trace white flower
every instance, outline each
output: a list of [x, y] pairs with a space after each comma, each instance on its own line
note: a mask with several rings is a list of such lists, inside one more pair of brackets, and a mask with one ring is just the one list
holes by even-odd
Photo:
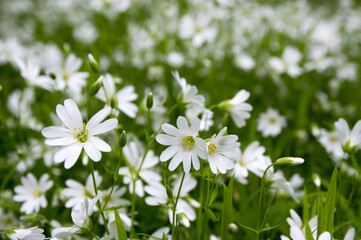
[[251, 116], [249, 112], [253, 109], [251, 105], [247, 103], [244, 102], [249, 98], [250, 94], [248, 91], [244, 90], [240, 90], [231, 100], [227, 100], [219, 104], [220, 109], [224, 109], [229, 112], [233, 120], [237, 127], [241, 128], [242, 127], [246, 125], [245, 119], [247, 119]]
[[161, 228], [155, 231], [151, 236], [152, 236], [156, 238], [162, 238], [163, 234], [166, 234], [167, 238], [171, 240], [172, 238], [173, 237], [169, 234], [168, 233], [170, 232], [170, 228], [168, 227], [165, 227]]
[[199, 157], [203, 159], [207, 159], [207, 147], [205, 142], [202, 138], [197, 137], [200, 126], [200, 121], [196, 116], [192, 121], [190, 128], [185, 117], [179, 116], [177, 122], [178, 129], [173, 126], [169, 124], [162, 124], [162, 130], [167, 134], [160, 134], [155, 137], [158, 143], [169, 146], [167, 149], [163, 151], [160, 157], [160, 161], [164, 162], [172, 158], [168, 168], [172, 171], [177, 168], [180, 163], [183, 162], [183, 168], [185, 173], [189, 173], [192, 165], [197, 172], [200, 168]]
[[287, 47], [284, 51], [282, 57], [283, 58], [272, 57], [270, 58], [269, 63], [272, 68], [279, 74], [286, 73], [291, 77], [295, 77], [299, 76], [302, 72], [302, 70], [298, 65], [302, 57], [300, 52], [296, 49], [292, 47]]
[[49, 77], [48, 76], [40, 75], [41, 69], [39, 64], [35, 61], [30, 59], [24, 60], [16, 59], [16, 61], [15, 61], [21, 72], [21, 76], [26, 80], [29, 86], [38, 86], [50, 91], [53, 90], [54, 81]]
[[227, 128], [222, 128], [217, 136], [214, 134], [211, 139], [208, 143], [208, 160], [210, 167], [211, 171], [215, 174], [219, 173], [225, 174], [227, 170], [232, 169], [234, 165], [233, 163], [237, 156], [237, 150], [241, 144], [237, 142], [238, 138], [236, 135], [231, 135], [223, 136]]
[[48, 191], [53, 185], [53, 181], [49, 180], [49, 174], [43, 174], [38, 182], [32, 173], [28, 173], [26, 177], [21, 177], [22, 186], [16, 186], [14, 190], [16, 194], [13, 198], [15, 202], [24, 202], [21, 207], [20, 211], [29, 214], [35, 212], [39, 212], [40, 208], [44, 208], [47, 207], [47, 201], [45, 195], [46, 191]]
[[301, 191], [297, 191], [297, 189], [301, 187], [304, 181], [299, 175], [295, 175], [293, 179], [291, 178], [292, 182], [286, 180], [282, 171], [280, 170], [273, 172], [273, 169], [270, 169], [267, 173], [267, 181], [269, 181], [273, 183], [271, 185], [272, 191], [278, 191], [280, 195], [286, 195], [290, 196], [297, 202], [299, 202], [299, 198], [303, 197], [303, 192]]
[[187, 83], [186, 79], [180, 77], [179, 73], [177, 71], [173, 72], [172, 71], [173, 76], [181, 87], [182, 93], [181, 102], [185, 103], [187, 104], [187, 108], [204, 108], [204, 106], [205, 98], [202, 96], [197, 94], [198, 90], [196, 86], [191, 85]]
[[17, 219], [11, 210], [8, 210], [6, 214], [3, 209], [4, 208], [0, 208], [0, 229], [5, 229], [18, 225], [18, 221]]
[[83, 202], [72, 209], [71, 215], [73, 223], [79, 227], [87, 227], [89, 223], [88, 218], [88, 217], [92, 215], [93, 212], [97, 201], [98, 201], [99, 197], [97, 195], [96, 197], [90, 200], [87, 198], [84, 199]]
[[257, 130], [261, 132], [263, 137], [267, 137], [270, 136], [274, 137], [280, 134], [282, 130], [282, 128], [286, 126], [286, 118], [278, 113], [278, 110], [272, 109], [274, 108], [269, 108], [265, 113], [261, 113], [258, 120]]
[[54, 229], [51, 233], [51, 234], [53, 238], [57, 238], [61, 239], [68, 238], [75, 234], [76, 233], [80, 232], [80, 229], [76, 226], [72, 226], [74, 227], [59, 227]]
[[242, 152], [239, 148], [237, 151], [237, 155], [235, 164], [234, 169], [231, 173], [235, 175], [235, 179], [243, 184], [247, 184], [248, 171], [250, 171], [257, 175], [258, 177], [262, 177], [264, 171], [268, 166], [264, 156], [265, 148], [262, 146], [260, 146], [258, 141], [254, 141]]
[[56, 70], [56, 80], [57, 88], [61, 90], [65, 90], [64, 89], [68, 90], [72, 97], [77, 98], [81, 97], [81, 93], [82, 87], [86, 86], [86, 78], [90, 75], [86, 72], [78, 72], [78, 71], [82, 64], [82, 60], [81, 59], [76, 57], [74, 54], [70, 54], [66, 59], [64, 65]]
[[344, 153], [342, 146], [341, 140], [339, 139], [336, 131], [329, 132], [324, 129], [322, 129], [321, 128], [320, 133], [318, 140], [326, 150], [328, 153], [332, 155], [332, 158], [338, 162], [339, 162], [342, 157]]
[[[114, 240], [119, 240], [118, 237], [117, 231], [116, 222], [114, 211], [107, 211], [108, 222], [107, 224], [110, 234], [111, 238], [109, 239]], [[124, 208], [123, 209], [119, 209], [118, 212], [120, 218], [123, 224], [126, 231], [130, 231], [131, 225], [131, 219], [127, 214]], [[136, 224], [135, 221], [134, 224]]]
[[[87, 179], [86, 182], [85, 186], [78, 182], [71, 179], [66, 180], [65, 185], [66, 183], [67, 188], [65, 188], [62, 192], [62, 197], [63, 195], [65, 199], [68, 199], [66, 203], [65, 202], [65, 207], [70, 208], [72, 208], [78, 205], [84, 201], [84, 198], [89, 198], [89, 194], [95, 196], [95, 192], [93, 182], [92, 175], [90, 174]], [[98, 171], [94, 171], [94, 175], [96, 184], [100, 185], [102, 181], [102, 177], [99, 175]]]
[[123, 150], [126, 158], [129, 164], [129, 167], [121, 167], [119, 170], [119, 174], [124, 176], [123, 180], [124, 184], [129, 184], [129, 192], [132, 193], [133, 191], [133, 183], [132, 179], [134, 179], [137, 171], [139, 171], [139, 177], [142, 178], [135, 181], [135, 190], [136, 194], [140, 197], [144, 197], [144, 192], [142, 179], [149, 184], [153, 181], [161, 181], [162, 177], [156, 172], [151, 169], [159, 163], [159, 157], [155, 156], [152, 150], [148, 151], [145, 157], [141, 169], [140, 167], [141, 161], [142, 163], [144, 149], [140, 145], [133, 141], [126, 145]]
[[96, 97], [109, 105], [111, 104], [111, 101], [115, 101], [117, 108], [131, 118], [135, 118], [136, 114], [138, 111], [138, 106], [131, 102], [135, 100], [139, 97], [135, 92], [133, 86], [127, 86], [123, 88], [118, 91], [116, 91], [115, 83], [113, 78], [110, 74], [106, 74], [103, 79], [103, 84], [101, 88], [96, 95]]
[[181, 67], [184, 63], [184, 57], [181, 53], [177, 52], [170, 52], [167, 57], [167, 61], [170, 66], [175, 67]]
[[93, 43], [98, 37], [99, 33], [97, 29], [97, 28], [93, 27], [95, 26], [89, 22], [85, 22], [73, 29], [73, 37], [77, 40], [87, 44]]
[[345, 152], [346, 150], [349, 151], [360, 149], [361, 145], [361, 120], [359, 120], [355, 125], [351, 132], [350, 129], [346, 121], [342, 118], [340, 118], [335, 124], [336, 132], [338, 136], [340, 141], [342, 142], [342, 146]]
[[[301, 239], [305, 239], [305, 226], [302, 221], [298, 214], [292, 209], [290, 211], [291, 218], [287, 218], [287, 222], [290, 226], [290, 232], [291, 238], [296, 240]], [[309, 220], [308, 224], [312, 233], [314, 239], [317, 239], [317, 226], [318, 228], [317, 219], [317, 215], [315, 216]]]
[[37, 227], [30, 227], [32, 228], [22, 229], [17, 229], [13, 231], [16, 233], [12, 233], [8, 234], [11, 240], [42, 240], [46, 237], [42, 234], [44, 231], [44, 230]]
[[64, 106], [60, 104], [57, 105], [56, 110], [58, 116], [62, 121], [66, 127], [66, 128], [54, 126], [48, 127], [41, 131], [44, 137], [48, 138], [44, 143], [51, 146], [64, 146], [55, 153], [54, 159], [55, 163], [59, 163], [65, 161], [64, 165], [67, 170], [74, 165], [80, 154], [83, 148], [89, 157], [94, 161], [98, 162], [101, 158], [101, 152], [110, 152], [111, 148], [108, 144], [96, 136], [97, 135], [107, 132], [113, 129], [117, 126], [118, 120], [113, 118], [102, 122], [110, 113], [111, 109], [107, 107], [101, 110], [92, 117], [87, 124], [83, 123], [82, 117], [77, 105], [73, 100], [69, 99], [64, 101]]
[[255, 64], [255, 62], [253, 58], [246, 54], [242, 53], [243, 54], [237, 54], [235, 57], [235, 62], [236, 66], [246, 71], [248, 71], [254, 68]]

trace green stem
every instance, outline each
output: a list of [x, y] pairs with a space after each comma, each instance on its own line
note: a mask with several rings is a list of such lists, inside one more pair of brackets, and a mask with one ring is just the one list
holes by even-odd
[[260, 226], [262, 215], [262, 207], [263, 193], [265, 177], [267, 172], [273, 165], [274, 164], [272, 164], [268, 166], [264, 172], [261, 183], [260, 194], [258, 206], [258, 213], [257, 227], [256, 240], [259, 240], [260, 234]]
[[120, 148], [120, 156], [116, 169], [115, 173], [114, 171], [113, 180], [114, 180], [113, 183], [111, 190], [107, 198], [106, 199], [104, 206], [105, 207], [107, 206], [108, 202], [110, 199], [115, 186], [117, 181], [119, 177], [119, 170], [121, 162], [122, 156], [122, 152], [123, 148]]
[[[89, 164], [92, 176], [93, 183], [95, 195], [96, 195], [97, 197], [98, 193], [97, 187], [95, 179], [94, 168], [92, 160], [89, 159]], [[110, 234], [108, 229], [104, 213], [102, 210], [100, 213], [103, 221], [106, 232], [108, 235]], [[98, 209], [102, 209], [100, 201], [98, 199], [97, 204]]]
[[185, 171], [182, 176], [181, 182], [180, 184], [176, 198], [176, 200], [173, 206], [172, 205], [173, 210], [172, 223], [172, 238], [173, 240], [177, 239], [175, 238], [175, 234], [176, 218], [175, 220], [177, 205], [179, 198], [179, 197], [183, 183], [185, 175]]

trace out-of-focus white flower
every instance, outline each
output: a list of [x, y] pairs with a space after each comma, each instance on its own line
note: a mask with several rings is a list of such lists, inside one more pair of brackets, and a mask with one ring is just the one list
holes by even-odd
[[206, 108], [200, 107], [193, 107], [195, 108], [191, 108], [187, 109], [186, 114], [187, 119], [191, 121], [193, 120], [193, 118], [197, 117], [200, 115], [201, 115], [200, 131], [208, 131], [210, 127], [212, 127], [214, 123], [213, 118], [214, 113], [210, 110]]
[[278, 113], [278, 110], [276, 110], [272, 108], [268, 108], [266, 112], [265, 113], [261, 113], [258, 120], [257, 130], [261, 132], [263, 137], [267, 137], [270, 136], [274, 137], [280, 134], [282, 130], [282, 128], [286, 126], [286, 118]]
[[29, 86], [36, 86], [41, 87], [47, 90], [52, 91], [54, 86], [54, 81], [49, 77], [50, 76], [40, 75], [41, 70], [40, 66], [36, 61], [29, 59], [24, 60], [20, 59], [16, 59], [15, 61], [20, 70], [20, 73], [22, 77], [26, 80]]
[[[65, 199], [68, 199], [66, 203], [65, 202], [65, 207], [70, 208], [72, 208], [78, 205], [84, 201], [84, 198], [88, 198], [91, 196], [89, 195], [95, 196], [95, 192], [91, 173], [87, 178], [85, 186], [78, 182], [71, 179], [66, 180], [65, 185], [66, 183], [67, 188], [65, 188], [62, 192], [62, 197], [63, 195]], [[96, 184], [100, 185], [102, 181], [102, 176], [99, 175], [98, 171], [94, 171], [94, 175]]]
[[167, 57], [167, 61], [170, 66], [175, 67], [181, 67], [184, 63], [184, 57], [181, 53], [175, 52], [170, 52]]
[[5, 229], [16, 226], [18, 225], [18, 221], [17, 219], [11, 210], [8, 210], [6, 214], [3, 209], [4, 208], [0, 208], [0, 229]]
[[342, 143], [342, 147], [345, 152], [349, 152], [351, 151], [358, 150], [361, 146], [361, 120], [358, 121], [355, 125], [351, 131], [346, 121], [342, 118], [341, 118], [335, 123], [336, 133], [339, 139]]
[[236, 158], [237, 160], [237, 150], [241, 144], [237, 142], [239, 136], [233, 135], [229, 135], [223, 136], [227, 128], [222, 128], [218, 134], [214, 134], [209, 142], [207, 143], [208, 147], [208, 160], [210, 167], [211, 171], [215, 174], [219, 173], [225, 174], [227, 170], [232, 169], [234, 165], [233, 163]]
[[177, 71], [173, 72], [172, 71], [173, 76], [176, 80], [180, 86], [182, 91], [181, 99], [181, 103], [182, 102], [187, 104], [187, 108], [191, 109], [192, 108], [204, 108], [204, 104], [205, 100], [204, 97], [198, 94], [198, 90], [196, 86], [191, 85], [187, 83], [186, 79], [180, 77], [179, 73]]
[[260, 146], [258, 141], [253, 141], [243, 152], [238, 148], [236, 152], [237, 155], [233, 172], [231, 173], [235, 175], [236, 180], [243, 184], [248, 184], [247, 176], [248, 178], [248, 171], [252, 172], [259, 177], [263, 177], [262, 176], [265, 170], [269, 165], [265, 159], [264, 153], [266, 149], [262, 146]]
[[253, 58], [246, 54], [242, 53], [243, 54], [237, 54], [235, 57], [235, 62], [236, 66], [246, 71], [248, 71], [254, 68], [255, 64], [255, 62]]
[[319, 134], [318, 140], [326, 150], [329, 154], [331, 154], [332, 159], [338, 162], [340, 161], [344, 153], [343, 148], [342, 150], [342, 145], [341, 141], [338, 137], [338, 136], [337, 132], [333, 131], [329, 132], [324, 129], [321, 129], [320, 132], [320, 136]]
[[183, 163], [183, 168], [185, 173], [189, 173], [192, 165], [197, 172], [200, 168], [199, 157], [203, 159], [207, 159], [207, 146], [204, 140], [198, 137], [197, 137], [200, 126], [200, 121], [197, 117], [193, 119], [190, 128], [188, 125], [187, 121], [183, 116], [178, 116], [177, 123], [178, 129], [173, 126], [169, 124], [162, 124], [162, 130], [167, 134], [158, 134], [156, 137], [157, 142], [163, 145], [170, 146], [165, 150], [163, 151], [160, 157], [160, 161], [164, 162], [172, 158], [168, 168], [171, 171], [175, 170], [182, 161]]
[[311, 47], [308, 54], [308, 58], [311, 59], [305, 65], [305, 69], [309, 71], [315, 70], [320, 73], [322, 73], [323, 72], [334, 64], [335, 64], [335, 60], [332, 58], [327, 56], [328, 51], [327, 47], [317, 45]]
[[46, 191], [48, 191], [53, 185], [53, 181], [49, 180], [49, 174], [43, 174], [38, 182], [32, 173], [28, 173], [26, 177], [22, 177], [21, 180], [22, 186], [16, 186], [14, 190], [16, 194], [13, 198], [15, 202], [24, 202], [20, 209], [21, 212], [25, 212], [27, 214], [40, 211], [40, 208], [44, 208], [47, 207], [47, 200], [45, 196]]
[[227, 100], [220, 103], [219, 106], [222, 109], [224, 109], [229, 112], [236, 126], [240, 128], [246, 125], [245, 119], [247, 119], [251, 116], [249, 112], [253, 109], [251, 105], [247, 103], [244, 102], [249, 98], [250, 94], [248, 91], [244, 90], [240, 90], [231, 100]]
[[61, 239], [68, 238], [77, 233], [81, 231], [80, 230], [77, 226], [72, 226], [74, 227], [59, 227], [54, 229], [51, 233], [52, 237], [55, 238]]
[[30, 227], [32, 228], [22, 229], [18, 229], [12, 230], [15, 232], [13, 233], [9, 233], [7, 234], [11, 240], [42, 240], [46, 237], [42, 234], [44, 231], [44, 230], [37, 227]]
[[[286, 219], [290, 227], [290, 234], [292, 239], [297, 240], [305, 239], [305, 228], [306, 228], [298, 214], [292, 209], [290, 211], [291, 217]], [[317, 239], [317, 226], [318, 228], [317, 219], [317, 215], [315, 216], [309, 220], [308, 224], [312, 233], [314, 239]]]
[[298, 190], [302, 185], [304, 181], [299, 175], [294, 178], [292, 183], [286, 180], [282, 171], [278, 170], [277, 172], [273, 172], [273, 169], [270, 169], [270, 171], [268, 171], [266, 176], [268, 181], [272, 182], [271, 186], [272, 190], [273, 191], [277, 191], [282, 195], [286, 195], [291, 197], [297, 202], [299, 202], [299, 198], [302, 197], [303, 193], [302, 191], [298, 191]]
[[51, 146], [64, 146], [55, 153], [54, 160], [57, 163], [65, 161], [64, 167], [67, 169], [71, 168], [77, 160], [83, 148], [91, 160], [98, 162], [101, 160], [101, 152], [110, 152], [111, 148], [108, 144], [96, 136], [97, 135], [110, 131], [116, 127], [118, 123], [118, 120], [114, 118], [101, 122], [110, 114], [111, 108], [107, 107], [101, 110], [92, 117], [87, 124], [83, 123], [82, 117], [78, 107], [74, 101], [70, 99], [64, 100], [64, 106], [60, 104], [57, 105], [56, 110], [58, 116], [67, 128], [53, 126], [45, 128], [41, 131], [44, 137], [48, 138], [44, 143]]
[[73, 208], [71, 214], [72, 219], [73, 223], [79, 227], [87, 227], [89, 223], [89, 221], [88, 217], [91, 216], [94, 210], [96, 203], [99, 199], [99, 198], [97, 195], [96, 197], [90, 200], [88, 198], [84, 198], [83, 202]]
[[80, 99], [81, 95], [82, 88], [86, 85], [86, 78], [90, 75], [86, 72], [78, 72], [78, 71], [82, 64], [82, 59], [78, 58], [73, 54], [70, 54], [66, 59], [63, 66], [59, 67], [55, 70], [56, 78], [55, 80], [57, 88], [62, 91], [67, 90], [71, 97], [76, 99]]
[[73, 29], [73, 37], [77, 40], [87, 44], [89, 44], [95, 41], [97, 38], [99, 34], [97, 29], [94, 26], [94, 25], [89, 22], [84, 22], [86, 23], [83, 23], [79, 26]]
[[296, 77], [299, 76], [302, 72], [302, 70], [298, 65], [302, 57], [301, 53], [296, 49], [292, 47], [287, 47], [284, 51], [282, 56], [281, 58], [275, 57], [271, 57], [269, 61], [270, 67], [280, 74], [285, 73], [292, 77]]
[[148, 151], [145, 157], [142, 165], [141, 165], [143, 157], [144, 148], [135, 142], [133, 141], [128, 144], [123, 148], [124, 154], [128, 162], [129, 166], [125, 167], [121, 167], [119, 170], [119, 174], [124, 176], [123, 180], [124, 184], [129, 184], [129, 192], [133, 194], [133, 180], [136, 176], [136, 172], [139, 171], [139, 177], [142, 178], [135, 181], [135, 190], [136, 194], [140, 197], [144, 197], [144, 192], [142, 179], [149, 184], [153, 181], [161, 181], [162, 177], [155, 171], [151, 169], [156, 166], [159, 162], [159, 157], [155, 156], [152, 150]]
[[336, 73], [337, 78], [341, 80], [345, 80], [349, 81], [354, 82], [357, 80], [358, 76], [358, 72], [357, 65], [353, 63], [345, 63], [337, 68], [337, 75]]
[[[111, 239], [119, 240], [118, 237], [117, 231], [116, 222], [114, 211], [107, 211], [108, 221], [107, 226], [109, 230]], [[131, 219], [127, 214], [124, 208], [123, 209], [119, 209], [118, 212], [120, 218], [123, 224], [126, 231], [129, 231], [131, 227]], [[136, 222], [133, 223], [136, 224]]]
[[193, 46], [195, 47], [199, 47], [203, 45], [204, 43], [208, 42], [212, 42], [215, 38], [217, 34], [217, 29], [213, 27], [211, 27], [211, 21], [212, 19], [210, 15], [202, 13], [200, 13], [195, 17], [197, 18], [192, 18], [192, 17], [188, 15], [183, 17], [180, 22], [179, 33], [179, 37], [182, 39], [192, 39]]
[[170, 240], [172, 239], [172, 236], [169, 234], [168, 233], [170, 232], [170, 228], [168, 227], [165, 227], [161, 228], [155, 231], [151, 236], [152, 236], [156, 238], [162, 238], [163, 234], [166, 234], [167, 238]]
[[0, 41], [0, 64], [2, 65], [8, 62], [13, 63], [15, 62], [15, 59], [22, 59], [20, 58], [24, 57], [24, 52], [26, 52], [24, 48], [19, 42], [16, 38], [8, 38], [8, 39]]
[[109, 105], [111, 105], [111, 101], [115, 101], [117, 108], [131, 118], [135, 118], [137, 111], [138, 113], [138, 108], [132, 101], [136, 100], [138, 97], [134, 90], [134, 87], [130, 85], [123, 88], [118, 91], [116, 91], [115, 83], [113, 78], [110, 74], [106, 74], [103, 79], [103, 85], [96, 95], [97, 99], [98, 98]]

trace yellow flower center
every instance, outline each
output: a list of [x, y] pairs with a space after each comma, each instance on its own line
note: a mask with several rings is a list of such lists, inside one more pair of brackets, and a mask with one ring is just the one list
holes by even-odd
[[63, 71], [62, 73], [62, 77], [64, 81], [66, 81], [70, 78], [70, 74], [66, 71]]
[[338, 141], [337, 140], [336, 136], [332, 135], [334, 136], [331, 136], [330, 141], [334, 143]]
[[42, 195], [42, 191], [38, 188], [35, 188], [32, 193], [32, 197], [34, 198], [38, 198]]
[[208, 147], [209, 152], [207, 153], [211, 154], [216, 152], [214, 151], [218, 148], [217, 147], [215, 144], [211, 143]]
[[82, 127], [76, 128], [75, 126], [74, 129], [75, 132], [73, 132], [74, 139], [77, 139], [79, 143], [80, 142], [84, 142], [88, 140], [88, 136], [89, 132], [88, 129], [85, 128], [85, 124], [83, 124]]
[[273, 124], [277, 122], [276, 118], [272, 117], [270, 119], [269, 117], [269, 122]]
[[183, 144], [182, 144], [185, 149], [190, 148], [188, 149], [192, 149], [192, 145], [193, 146], [195, 142], [192, 136], [188, 136], [184, 138], [183, 139]]

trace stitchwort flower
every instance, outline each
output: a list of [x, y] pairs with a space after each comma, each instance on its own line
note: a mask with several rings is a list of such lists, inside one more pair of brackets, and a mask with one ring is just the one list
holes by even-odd
[[165, 151], [163, 151], [160, 157], [160, 161], [164, 162], [172, 158], [168, 168], [171, 171], [175, 170], [182, 161], [185, 173], [189, 173], [192, 165], [197, 172], [200, 168], [200, 164], [199, 157], [203, 159], [207, 159], [207, 146], [204, 140], [198, 137], [197, 137], [200, 126], [200, 122], [199, 118], [195, 117], [192, 121], [191, 126], [188, 125], [187, 121], [183, 116], [178, 116], [177, 123], [178, 129], [173, 126], [169, 124], [162, 124], [162, 130], [167, 134], [160, 134], [155, 137], [158, 143], [169, 146]]
[[67, 169], [71, 168], [75, 163], [79, 156], [83, 148], [90, 159], [96, 162], [100, 161], [101, 157], [101, 152], [110, 152], [111, 148], [108, 144], [96, 136], [97, 135], [107, 132], [115, 128], [118, 124], [118, 120], [113, 118], [102, 122], [110, 113], [111, 108], [107, 107], [101, 110], [90, 119], [88, 123], [83, 123], [81, 114], [75, 102], [70, 99], [64, 100], [64, 105], [58, 104], [56, 110], [58, 116], [67, 128], [54, 126], [45, 128], [41, 131], [44, 137], [48, 138], [44, 143], [51, 146], [64, 146], [55, 153], [54, 160], [57, 163], [65, 161], [64, 166]]

